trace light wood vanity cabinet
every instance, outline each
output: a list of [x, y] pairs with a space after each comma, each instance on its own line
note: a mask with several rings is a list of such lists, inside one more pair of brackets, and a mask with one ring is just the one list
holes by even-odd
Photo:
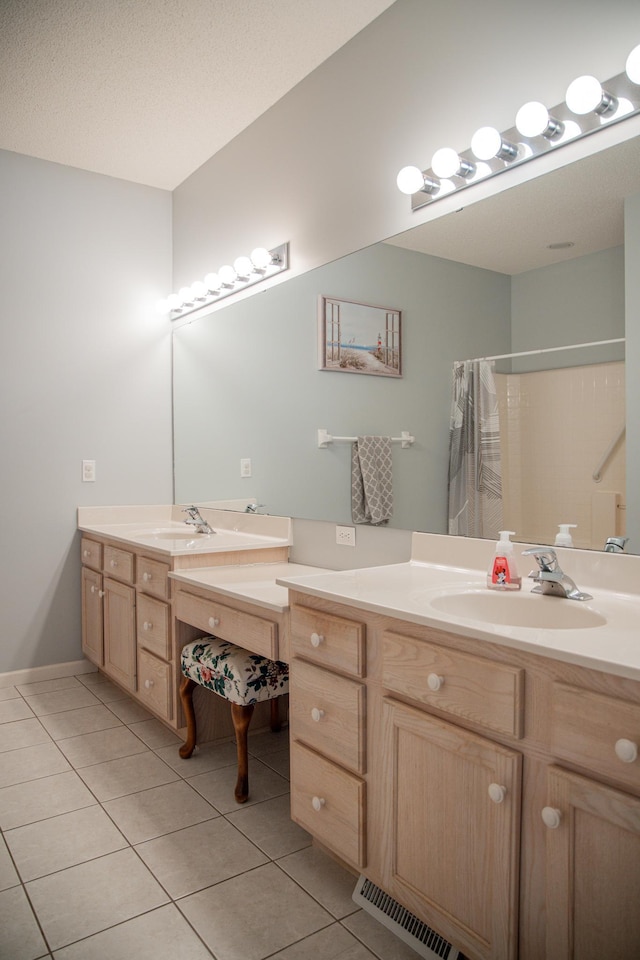
[[[640, 954], [640, 683], [491, 643], [455, 635], [292, 591], [292, 815], [314, 836], [474, 960], [627, 960]], [[354, 708], [347, 712], [348, 694], [336, 685], [333, 695], [344, 712], [330, 748], [321, 739], [322, 724], [309, 715], [315, 704], [329, 717], [331, 688], [324, 675], [359, 681], [367, 710], [361, 721]], [[336, 770], [355, 779], [339, 784], [343, 805], [328, 830], [324, 826], [329, 800], [315, 813], [312, 798], [323, 799], [322, 786]], [[346, 658], [367, 668], [354, 677], [334, 664], [341, 643], [325, 645], [333, 661], [330, 671], [321, 661], [324, 639], [341, 624]], [[354, 732], [364, 726], [365, 762], [358, 771]], [[356, 623], [361, 646], [355, 659], [347, 650]], [[363, 817], [351, 816], [360, 803]]]

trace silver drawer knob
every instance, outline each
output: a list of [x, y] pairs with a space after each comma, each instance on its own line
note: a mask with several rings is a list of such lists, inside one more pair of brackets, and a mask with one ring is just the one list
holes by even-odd
[[219, 618], [214, 617], [210, 617], [208, 620], [208, 624], [211, 629], [213, 629], [219, 625]]
[[310, 637], [310, 641], [312, 646], [316, 648], [320, 646], [320, 645], [324, 640], [324, 636], [315, 632], [313, 632]]
[[317, 796], [313, 796], [312, 801], [311, 800], [313, 809], [317, 812], [320, 812], [326, 803], [325, 799]]
[[325, 715], [325, 711], [321, 709], [314, 707], [311, 711], [311, 716], [313, 721], [318, 722], [322, 720]]
[[541, 814], [544, 824], [550, 829], [556, 829], [560, 826], [562, 818], [561, 811], [555, 808], [547, 806], [542, 809]]
[[428, 686], [431, 691], [435, 692], [439, 691], [444, 683], [444, 677], [434, 673], [428, 674], [427, 682]]
[[491, 783], [488, 788], [488, 793], [490, 798], [494, 803], [499, 804], [503, 802], [507, 794], [507, 790], [505, 786], [495, 783]]
[[638, 756], [638, 748], [636, 743], [628, 739], [622, 738], [615, 743], [615, 752], [618, 759], [625, 763], [632, 763], [636, 761]]

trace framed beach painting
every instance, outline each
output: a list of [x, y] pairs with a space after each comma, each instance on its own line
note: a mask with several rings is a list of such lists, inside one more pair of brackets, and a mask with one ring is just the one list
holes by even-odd
[[320, 295], [318, 305], [319, 364], [321, 370], [392, 377], [402, 377], [401, 312], [396, 309], [371, 305]]

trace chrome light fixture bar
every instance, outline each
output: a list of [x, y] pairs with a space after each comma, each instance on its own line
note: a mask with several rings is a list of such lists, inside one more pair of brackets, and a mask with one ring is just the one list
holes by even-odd
[[602, 84], [592, 76], [578, 77], [567, 89], [567, 100], [549, 109], [537, 101], [525, 104], [517, 113], [515, 125], [502, 133], [491, 127], [482, 127], [472, 136], [470, 149], [460, 154], [450, 148], [442, 148], [433, 155], [431, 167], [425, 170], [412, 166], [402, 168], [397, 179], [398, 190], [411, 196], [412, 211], [432, 204], [442, 197], [468, 188], [512, 168], [640, 113], [640, 44], [629, 54], [625, 71]]
[[289, 243], [284, 243], [270, 250], [263, 248], [256, 248], [249, 257], [245, 256], [238, 257], [232, 265], [228, 264], [221, 266], [216, 273], [209, 273], [201, 280], [196, 280], [190, 287], [182, 287], [177, 294], [172, 294], [165, 300], [158, 301], [157, 310], [172, 320], [177, 320], [218, 302], [240, 291], [250, 287], [289, 268]]

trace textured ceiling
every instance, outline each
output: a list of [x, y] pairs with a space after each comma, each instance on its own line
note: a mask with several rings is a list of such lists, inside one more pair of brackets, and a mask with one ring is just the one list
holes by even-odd
[[394, 0], [113, 0], [0, 0], [0, 148], [166, 189], [174, 188], [388, 7]]

